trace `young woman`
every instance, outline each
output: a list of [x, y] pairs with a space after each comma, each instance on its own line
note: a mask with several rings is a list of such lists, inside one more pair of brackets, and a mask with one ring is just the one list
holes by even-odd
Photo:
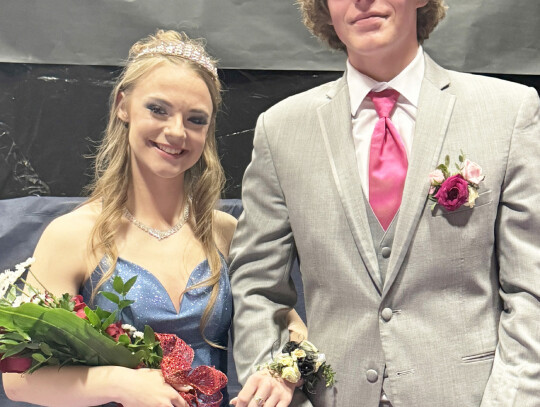
[[[232, 304], [226, 260], [236, 221], [232, 216], [215, 210], [224, 180], [223, 172], [217, 154], [214, 131], [221, 89], [214, 62], [200, 44], [174, 31], [159, 31], [133, 45], [127, 63], [111, 95], [109, 124], [96, 158], [96, 174], [90, 197], [84, 205], [52, 222], [43, 233], [34, 255], [36, 261], [32, 268], [41, 283], [55, 294], [82, 292], [86, 301], [108, 309], [112, 304], [96, 292], [109, 289], [112, 275], [119, 275], [125, 281], [137, 274], [137, 281], [128, 296], [136, 302], [123, 312], [123, 322], [131, 324], [141, 331], [146, 323], [157, 332], [177, 334], [195, 350], [194, 365], [213, 365], [225, 371], [227, 336], [232, 314]], [[60, 369], [53, 367], [43, 368], [30, 375], [3, 374], [5, 392], [11, 399], [49, 406], [87, 406], [119, 401], [124, 407], [187, 406], [177, 390], [165, 382], [159, 369], [130, 369], [112, 366], [95, 367], [69, 366]], [[297, 315], [292, 313], [293, 326], [303, 330]], [[228, 404], [228, 396], [224, 390], [223, 406]]]

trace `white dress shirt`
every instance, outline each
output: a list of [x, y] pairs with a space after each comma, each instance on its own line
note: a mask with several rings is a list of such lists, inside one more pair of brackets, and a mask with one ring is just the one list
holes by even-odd
[[402, 138], [408, 157], [410, 154], [415, 127], [420, 89], [424, 73], [424, 56], [422, 47], [420, 46], [414, 59], [401, 73], [388, 82], [378, 82], [356, 70], [347, 59], [347, 71], [346, 75], [350, 97], [351, 107], [352, 129], [359, 174], [362, 188], [367, 198], [369, 198], [369, 156], [371, 137], [376, 123], [379, 118], [375, 110], [373, 102], [367, 96], [370, 91], [381, 91], [388, 88], [392, 88], [400, 93], [396, 106], [392, 113], [391, 120]]

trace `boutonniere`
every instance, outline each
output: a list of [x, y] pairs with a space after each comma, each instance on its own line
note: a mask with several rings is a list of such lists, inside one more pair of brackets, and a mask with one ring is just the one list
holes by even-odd
[[433, 171], [429, 174], [430, 188], [428, 197], [433, 203], [431, 210], [438, 204], [450, 211], [454, 211], [463, 205], [473, 208], [478, 195], [479, 184], [483, 181], [485, 177], [482, 172], [482, 167], [466, 158], [462, 151], [459, 157], [459, 163], [456, 163], [457, 172], [452, 173], [449, 171], [450, 159], [448, 155], [445, 158], [445, 163], [440, 165]]

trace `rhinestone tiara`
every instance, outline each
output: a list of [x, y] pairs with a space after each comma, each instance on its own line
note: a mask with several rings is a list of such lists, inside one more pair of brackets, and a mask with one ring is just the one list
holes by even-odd
[[203, 48], [199, 46], [182, 42], [175, 43], [162, 43], [155, 47], [145, 48], [134, 57], [138, 58], [144, 55], [152, 54], [171, 55], [178, 56], [189, 60], [201, 66], [211, 73], [216, 78], [218, 78], [217, 68], [209, 57], [205, 55], [205, 52]]

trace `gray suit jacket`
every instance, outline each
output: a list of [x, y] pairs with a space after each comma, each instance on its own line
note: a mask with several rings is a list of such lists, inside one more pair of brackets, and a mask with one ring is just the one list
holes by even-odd
[[[539, 99], [536, 90], [505, 81], [444, 70], [426, 56], [426, 69], [420, 95], [416, 128], [396, 231], [384, 286], [381, 282], [358, 173], [351, 130], [350, 104], [345, 77], [284, 100], [260, 116], [256, 130], [252, 161], [245, 174], [243, 189], [244, 210], [233, 242], [231, 276], [235, 311], [233, 348], [240, 379], [245, 381], [253, 366], [264, 361], [287, 340], [283, 317], [297, 297], [289, 275], [291, 264], [298, 255], [304, 285], [309, 337], [325, 354], [337, 373], [337, 385], [329, 390], [320, 385], [315, 395], [308, 395], [314, 406], [378, 406], [386, 365], [385, 391], [395, 407], [449, 407], [540, 406], [540, 185], [540, 146]], [[452, 213], [440, 208], [430, 211], [428, 174], [448, 155], [456, 162], [460, 151], [483, 168], [485, 176], [475, 208], [462, 207]]]

